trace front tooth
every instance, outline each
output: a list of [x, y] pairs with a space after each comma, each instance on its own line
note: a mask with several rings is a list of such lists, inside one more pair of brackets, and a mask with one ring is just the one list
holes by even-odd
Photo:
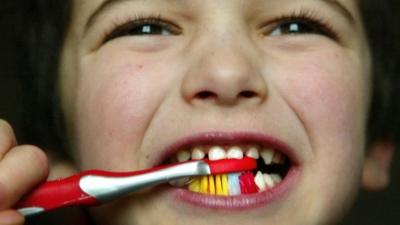
[[257, 147], [253, 146], [249, 147], [249, 148], [246, 153], [246, 156], [251, 158], [258, 159], [259, 157], [259, 152]]
[[274, 150], [272, 149], [263, 149], [260, 153], [266, 165], [268, 165], [272, 163], [272, 161], [274, 154]]
[[215, 146], [211, 147], [208, 154], [208, 158], [211, 160], [216, 160], [225, 159], [226, 157], [226, 153], [224, 149], [222, 147], [218, 146]]
[[205, 153], [204, 152], [201, 148], [197, 147], [193, 149], [191, 154], [191, 158], [195, 160], [203, 159], [205, 157]]
[[266, 189], [266, 184], [264, 180], [263, 175], [261, 172], [262, 171], [258, 171], [254, 179], [255, 182], [260, 191], [265, 191]]
[[230, 159], [242, 159], [243, 157], [243, 153], [240, 147], [236, 146], [231, 146], [233, 147], [230, 147], [227, 153], [227, 158]]
[[264, 181], [267, 187], [268, 186], [270, 188], [274, 187], [274, 185], [275, 185], [273, 180], [271, 176], [268, 174], [263, 174]]
[[177, 155], [177, 158], [178, 162], [182, 162], [187, 161], [190, 159], [190, 153], [188, 151], [182, 150], [183, 151], [179, 151]]

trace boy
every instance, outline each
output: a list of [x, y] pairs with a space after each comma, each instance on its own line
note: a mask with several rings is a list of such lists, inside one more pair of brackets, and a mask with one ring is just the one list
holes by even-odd
[[[41, 110], [49, 110], [54, 117], [37, 121], [42, 124], [59, 122], [57, 136], [46, 144], [40, 143], [41, 147], [50, 150], [50, 166], [41, 150], [32, 146], [17, 146], [12, 130], [7, 124], [2, 123], [1, 139], [3, 196], [1, 217], [9, 219], [9, 224], [22, 224], [21, 217], [9, 208], [36, 184], [47, 177], [48, 165], [56, 176], [65, 176], [68, 172], [55, 169], [69, 167], [73, 170], [99, 169], [119, 171], [128, 171], [148, 168], [171, 161], [222, 155], [226, 157], [232, 152], [257, 158], [266, 165], [270, 160], [281, 169], [271, 172], [261, 171], [265, 187], [257, 182], [258, 192], [226, 196], [214, 195], [210, 190], [197, 193], [194, 188], [159, 187], [90, 210], [90, 216], [96, 224], [233, 224], [336, 224], [350, 207], [361, 181], [366, 188], [381, 189], [388, 184], [388, 170], [393, 149], [392, 137], [395, 133], [374, 133], [378, 126], [374, 104], [379, 93], [379, 86], [374, 86], [378, 76], [374, 73], [378, 66], [373, 64], [373, 50], [366, 34], [366, 10], [380, 6], [367, 1], [251, 1], [93, 1], [73, 0], [70, 8], [64, 3], [32, 4], [47, 13], [46, 7], [57, 6], [66, 15], [59, 18], [66, 28], [66, 33], [43, 30], [54, 36], [53, 53], [60, 47], [59, 57], [48, 58], [56, 61], [29, 65], [38, 67], [37, 73], [52, 72], [42, 79], [36, 79], [41, 86], [38, 98], [45, 102]], [[55, 153], [62, 147], [70, 158], [68, 163]], [[44, 93], [51, 98], [49, 102], [43, 97]]]

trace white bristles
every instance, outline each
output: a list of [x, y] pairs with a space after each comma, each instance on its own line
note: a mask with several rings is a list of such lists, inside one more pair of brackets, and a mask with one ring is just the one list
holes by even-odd
[[240, 173], [231, 173], [229, 174], [228, 175], [229, 191], [229, 195], [233, 196], [236, 195], [240, 195], [241, 193], [240, 185], [239, 180]]

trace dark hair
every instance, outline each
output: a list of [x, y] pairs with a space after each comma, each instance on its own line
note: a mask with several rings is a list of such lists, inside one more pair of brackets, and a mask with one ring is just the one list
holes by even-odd
[[398, 142], [399, 137], [400, 117], [400, 104], [399, 100], [400, 94], [400, 78], [398, 75], [400, 71], [400, 45], [398, 40], [400, 40], [400, 17], [398, 13], [400, 6], [399, 2], [395, 0], [385, 0], [381, 1], [371, 0], [360, 0], [360, 7], [372, 55], [373, 83], [372, 98], [367, 131], [367, 144], [371, 144], [374, 141], [381, 138], [388, 139]]
[[64, 128], [64, 121], [60, 105], [60, 97], [57, 86], [60, 60], [60, 55], [62, 50], [64, 38], [66, 34], [71, 13], [72, 1], [66, 0], [28, 0], [20, 2], [19, 16], [17, 20], [21, 25], [17, 28], [17, 34], [16, 38], [20, 47], [19, 65], [25, 65], [19, 70], [23, 92], [23, 101], [18, 131], [21, 135], [22, 142], [37, 145], [44, 149], [56, 151], [68, 157], [67, 150], [66, 132]]
[[[38, 145], [46, 149], [53, 149], [65, 153], [68, 148], [66, 138], [57, 85], [59, 61], [64, 39], [70, 18], [71, 1], [65, 0], [26, 0], [20, 10], [20, 32], [18, 36], [21, 48], [20, 65], [24, 65], [21, 69], [21, 79], [23, 84], [25, 96], [21, 115], [22, 125], [19, 129], [23, 134], [24, 142]], [[398, 25], [392, 25], [398, 22], [394, 0], [385, 0], [381, 1], [371, 0], [360, 0], [360, 7], [371, 49], [373, 66], [373, 94], [366, 137], [369, 143], [379, 138], [394, 138], [398, 135], [399, 119], [399, 77], [395, 75], [399, 72], [399, 48], [398, 44], [399, 32]]]

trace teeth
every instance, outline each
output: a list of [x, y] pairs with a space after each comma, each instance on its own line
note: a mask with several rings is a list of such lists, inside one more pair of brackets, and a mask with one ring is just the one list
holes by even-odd
[[[239, 173], [235, 173], [193, 177], [189, 179], [181, 179], [170, 181], [171, 185], [179, 187], [186, 186], [189, 191], [219, 196], [235, 196], [243, 194], [248, 194], [266, 191], [274, 187], [283, 180], [282, 176], [278, 173], [269, 174], [259, 171], [254, 175], [253, 171], [244, 171]], [[196, 160], [207, 158], [210, 160], [218, 160], [227, 158], [232, 159], [241, 159], [245, 156], [256, 159], [262, 158], [266, 166], [259, 165], [260, 170], [265, 171], [281, 171], [279, 165], [276, 170], [275, 170], [274, 164], [284, 164], [287, 160], [285, 155], [269, 147], [264, 147], [254, 144], [242, 144], [244, 145], [220, 146], [217, 145], [213, 146], [205, 145], [193, 146], [191, 150], [183, 149], [176, 154], [176, 157], [179, 162], [187, 161], [191, 159]]]
[[[260, 149], [260, 146], [253, 144], [249, 145], [245, 143], [243, 146], [239, 145], [235, 145], [228, 147], [219, 146], [217, 145], [209, 147], [207, 146], [195, 146], [190, 150], [188, 151], [184, 149], [178, 152], [176, 156], [178, 162], [182, 162], [190, 160], [198, 160], [203, 159], [208, 157], [211, 160], [218, 160], [227, 158], [230, 159], [241, 159], [245, 156], [256, 159], [262, 158], [266, 165], [277, 164], [284, 164], [287, 158], [281, 153], [271, 148], [267, 147]], [[242, 149], [248, 149], [245, 151]]]
[[275, 184], [272, 178], [269, 174], [263, 174], [264, 181], [267, 187], [271, 188], [275, 186]]
[[263, 175], [261, 172], [262, 171], [258, 171], [255, 177], [255, 179], [254, 179], [256, 184], [259, 189], [259, 191], [265, 191], [266, 189], [266, 184], [264, 180]]
[[270, 165], [272, 162], [272, 161], [274, 154], [274, 150], [270, 149], [263, 149], [260, 153], [260, 154], [264, 161], [266, 165]]
[[242, 159], [243, 157], [243, 153], [241, 148], [237, 146], [234, 146], [230, 147], [227, 153], [227, 158], [230, 159]]
[[258, 159], [259, 157], [259, 155], [258, 148], [254, 146], [252, 146], [247, 150], [246, 155], [246, 156], [251, 158]]
[[191, 155], [190, 154], [188, 151], [180, 151], [179, 153], [178, 151], [177, 158], [178, 162], [182, 162], [187, 161], [189, 160]]
[[274, 182], [274, 184], [277, 184], [281, 182], [282, 181], [282, 177], [278, 174], [270, 174], [271, 177]]
[[204, 152], [201, 148], [197, 147], [193, 149], [191, 154], [191, 158], [195, 160], [203, 159], [205, 157], [205, 153]]
[[284, 161], [284, 156], [279, 152], [275, 152], [273, 157], [272, 162], [276, 164], [282, 164]]
[[208, 155], [209, 160], [216, 160], [225, 159], [226, 157], [226, 153], [224, 149], [222, 147], [218, 146], [214, 146], [210, 148]]

